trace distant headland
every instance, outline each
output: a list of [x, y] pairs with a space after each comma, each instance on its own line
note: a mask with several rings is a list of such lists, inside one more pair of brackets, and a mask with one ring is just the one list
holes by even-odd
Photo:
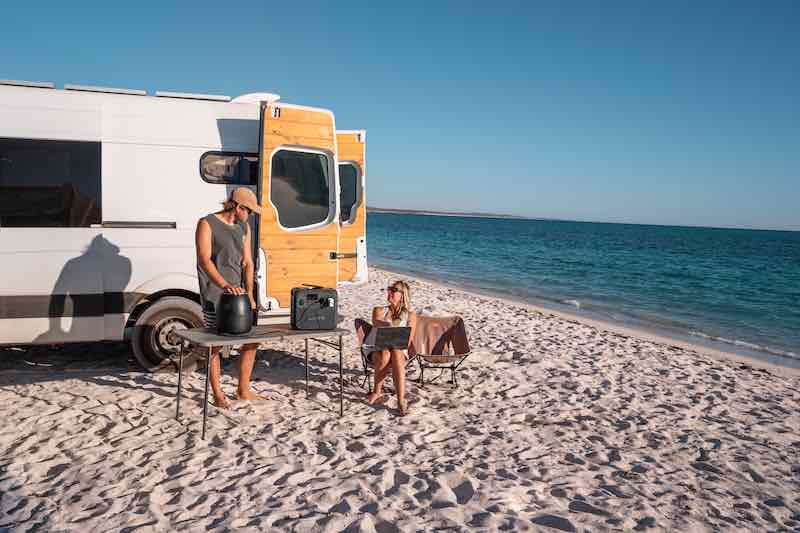
[[515, 215], [492, 213], [470, 212], [443, 211], [429, 210], [423, 210], [401, 209], [374, 207], [367, 206], [367, 213], [374, 213], [407, 214], [416, 215], [439, 216], [466, 217], [481, 218], [525, 219], [530, 220], [533, 218]]

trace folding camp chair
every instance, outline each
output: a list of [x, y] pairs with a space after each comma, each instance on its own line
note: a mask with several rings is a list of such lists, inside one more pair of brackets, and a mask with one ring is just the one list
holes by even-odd
[[[361, 355], [364, 372], [364, 379], [362, 383], [362, 387], [366, 387], [367, 391], [371, 390], [370, 376], [374, 366], [369, 357], [371, 350], [363, 344], [369, 334], [373, 326], [367, 321], [358, 317], [355, 321], [355, 329], [358, 340], [359, 350]], [[409, 355], [409, 358], [405, 365], [406, 371], [411, 366], [415, 358]]]
[[425, 369], [441, 369], [440, 374], [428, 382], [437, 381], [448, 368], [451, 372], [451, 385], [458, 387], [456, 371], [471, 353], [464, 323], [462, 318], [457, 316], [442, 317], [418, 316], [415, 335], [409, 352], [410, 361], [417, 360], [420, 370], [419, 386], [424, 386]]

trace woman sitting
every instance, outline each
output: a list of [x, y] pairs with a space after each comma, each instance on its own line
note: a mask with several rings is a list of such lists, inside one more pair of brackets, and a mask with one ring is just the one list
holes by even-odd
[[[417, 319], [416, 314], [410, 310], [410, 288], [406, 282], [399, 280], [387, 287], [387, 300], [389, 305], [382, 307], [374, 307], [372, 314], [372, 322], [373, 328], [365, 341], [367, 345], [374, 343], [375, 335], [378, 327], [411, 327], [411, 334], [409, 340], [409, 346], [414, 336]], [[383, 382], [391, 370], [397, 394], [399, 414], [404, 415], [408, 413], [408, 407], [405, 397], [405, 368], [406, 358], [403, 349], [385, 349], [381, 351], [374, 351], [369, 354], [369, 358], [375, 368], [375, 381], [373, 391], [367, 395], [367, 402], [372, 405], [382, 397]]]

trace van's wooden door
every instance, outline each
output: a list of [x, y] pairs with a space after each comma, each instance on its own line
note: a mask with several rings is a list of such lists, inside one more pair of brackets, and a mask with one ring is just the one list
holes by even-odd
[[338, 151], [340, 187], [340, 208], [339, 271], [339, 282], [362, 283], [367, 281], [366, 241], [365, 158], [365, 131], [336, 131]]
[[333, 114], [329, 111], [277, 103], [262, 104], [262, 114], [260, 190], [262, 211], [259, 223], [259, 244], [266, 259], [266, 294], [269, 300], [276, 300], [280, 308], [289, 308], [291, 288], [306, 285], [336, 287], [338, 280], [337, 255], [338, 251], [339, 225], [336, 221], [338, 205], [336, 175], [336, 150]]

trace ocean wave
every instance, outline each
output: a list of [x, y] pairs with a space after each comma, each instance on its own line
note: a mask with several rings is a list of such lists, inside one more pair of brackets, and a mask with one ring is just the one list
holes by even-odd
[[780, 350], [757, 344], [749, 342], [733, 339], [729, 339], [722, 337], [710, 335], [697, 331], [689, 331], [690, 335], [712, 341], [731, 345], [767, 353], [774, 355], [795, 359], [800, 359], [800, 355], [791, 351]]
[[581, 309], [582, 305], [580, 301], [572, 299], [567, 299], [569, 300], [563, 300], [561, 303], [572, 306], [578, 309]]

